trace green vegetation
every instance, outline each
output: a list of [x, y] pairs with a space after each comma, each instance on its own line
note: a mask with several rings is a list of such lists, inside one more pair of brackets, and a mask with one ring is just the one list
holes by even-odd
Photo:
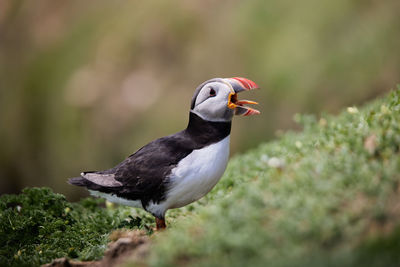
[[[152, 239], [154, 246], [148, 260], [148, 265], [159, 266], [191, 265], [197, 266], [396, 266], [400, 260], [400, 124], [400, 89], [360, 109], [350, 107], [338, 116], [322, 115], [319, 119], [309, 115], [297, 115], [294, 119], [305, 128], [301, 133], [290, 132], [281, 136], [277, 141], [261, 144], [258, 148], [232, 159], [224, 176], [215, 188], [203, 199], [184, 208], [169, 211], [167, 215], [169, 228]], [[29, 188], [19, 195], [5, 195], [0, 198], [0, 265], [38, 265], [63, 256], [88, 260], [99, 258], [105, 249], [110, 231], [122, 227], [146, 229], [153, 225], [151, 216], [142, 211], [136, 211], [143, 220], [128, 216], [136, 210], [123, 207], [100, 208], [101, 200], [85, 199], [78, 203], [68, 203], [62, 195], [53, 193], [48, 189]]]
[[296, 116], [296, 120], [304, 126], [303, 133], [287, 133], [276, 141], [264, 144], [253, 150], [232, 159], [224, 177], [213, 191], [204, 199], [192, 206], [197, 212], [191, 212], [187, 219], [171, 222], [171, 229], [158, 237], [150, 261], [153, 266], [174, 266], [178, 265], [207, 266], [397, 266], [400, 261], [400, 156], [400, 89], [360, 110], [354, 107], [349, 108], [337, 117], [323, 115], [319, 120], [314, 116]]
[[63, 195], [53, 193], [49, 188], [26, 188], [21, 195], [5, 195], [0, 198], [0, 266], [13, 266], [38, 265], [50, 262], [56, 258], [63, 257], [78, 258], [84, 260], [91, 260], [101, 258], [108, 242], [108, 236], [111, 230], [122, 227], [131, 228], [148, 228], [145, 223], [151, 218], [141, 213], [142, 221], [129, 216], [132, 210], [122, 207], [117, 209], [109, 208], [105, 209], [98, 206], [104, 204], [104, 200], [91, 198], [84, 199], [78, 203], [68, 203]]

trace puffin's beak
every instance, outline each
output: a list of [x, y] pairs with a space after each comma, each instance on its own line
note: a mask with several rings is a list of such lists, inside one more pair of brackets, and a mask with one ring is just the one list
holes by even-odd
[[259, 104], [253, 101], [247, 100], [238, 100], [237, 93], [244, 91], [247, 91], [260, 88], [256, 83], [248, 79], [240, 77], [234, 77], [225, 79], [232, 87], [234, 92], [230, 93], [228, 101], [228, 107], [235, 110], [235, 115], [241, 115], [246, 116], [260, 114], [260, 111], [243, 105], [248, 104]]

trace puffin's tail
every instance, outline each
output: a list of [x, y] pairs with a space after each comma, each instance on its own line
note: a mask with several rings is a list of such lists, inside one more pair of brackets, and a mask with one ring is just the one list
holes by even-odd
[[88, 186], [93, 183], [82, 177], [76, 177], [68, 179], [68, 183], [72, 185], [87, 187]]
[[89, 190], [99, 191], [104, 192], [108, 192], [107, 188], [103, 187], [100, 185], [96, 184], [91, 181], [90, 181], [83, 177], [76, 177], [68, 179], [68, 183], [72, 185], [83, 187], [84, 187]]
[[86, 189], [91, 190], [98, 191], [106, 193], [111, 193], [122, 186], [120, 182], [115, 180], [113, 174], [103, 174], [95, 172], [83, 172], [80, 177], [76, 177], [68, 179], [68, 183], [77, 186], [85, 187]]

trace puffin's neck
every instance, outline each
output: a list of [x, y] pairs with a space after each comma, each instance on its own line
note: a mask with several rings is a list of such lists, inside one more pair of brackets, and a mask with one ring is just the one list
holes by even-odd
[[199, 143], [208, 144], [215, 143], [223, 139], [229, 135], [231, 130], [231, 121], [224, 122], [220, 122], [208, 121], [203, 119], [194, 113], [190, 112], [188, 125], [185, 131], [189, 136]]

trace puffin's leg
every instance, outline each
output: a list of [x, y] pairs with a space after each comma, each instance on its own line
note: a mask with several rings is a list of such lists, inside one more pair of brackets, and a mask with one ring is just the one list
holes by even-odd
[[166, 225], [165, 220], [163, 217], [162, 219], [155, 217], [156, 223], [156, 230], [161, 230], [166, 228]]

